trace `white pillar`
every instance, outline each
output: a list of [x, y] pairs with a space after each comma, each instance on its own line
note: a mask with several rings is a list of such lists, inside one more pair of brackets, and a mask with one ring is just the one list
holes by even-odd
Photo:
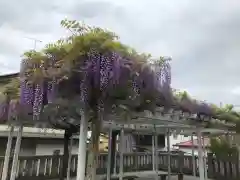
[[20, 152], [21, 142], [22, 138], [23, 126], [21, 126], [18, 128], [17, 137], [15, 148], [13, 160], [12, 165], [11, 174], [10, 176], [10, 180], [15, 180], [16, 176], [16, 172], [18, 163], [18, 157]]
[[123, 180], [123, 158], [124, 144], [124, 130], [122, 127], [120, 134], [120, 167], [119, 171], [120, 177], [119, 175], [119, 180]]
[[107, 171], [107, 180], [110, 180], [111, 178], [111, 165], [112, 167], [111, 161], [112, 147], [112, 130], [110, 127], [108, 137], [108, 156]]
[[171, 159], [170, 144], [170, 131], [168, 128], [167, 133], [167, 148], [168, 162], [168, 180], [172, 179], [171, 178]]
[[14, 126], [11, 126], [8, 134], [8, 140], [5, 153], [4, 163], [2, 175], [2, 180], [6, 180], [7, 178], [9, 163], [9, 161], [11, 153], [12, 139], [14, 130]]
[[69, 151], [68, 163], [67, 176], [67, 180], [70, 180], [71, 166], [72, 152], [73, 139], [73, 135], [72, 135], [70, 140]]
[[199, 129], [197, 129], [198, 145], [198, 157], [199, 161], [198, 159], [199, 165], [198, 167], [199, 171], [199, 178], [200, 180], [204, 180], [204, 170], [203, 157], [202, 142], [201, 134], [201, 130]]
[[193, 167], [193, 176], [196, 177], [196, 167], [195, 164], [196, 166], [195, 157], [195, 152], [194, 154], [195, 148], [194, 143], [193, 134], [191, 135], [192, 147], [192, 161], [193, 165], [192, 163]]
[[87, 125], [88, 119], [85, 112], [82, 112], [81, 117], [80, 131], [79, 138], [78, 158], [77, 169], [77, 179], [75, 180], [84, 180], [85, 178], [86, 160], [86, 151], [87, 146], [86, 142], [87, 140], [88, 124]]

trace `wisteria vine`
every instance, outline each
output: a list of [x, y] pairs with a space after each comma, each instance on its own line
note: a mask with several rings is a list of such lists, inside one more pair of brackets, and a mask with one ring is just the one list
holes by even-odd
[[[147, 61], [141, 62], [137, 60], [143, 58], [133, 53], [123, 53], [108, 45], [105, 49], [101, 46], [100, 48], [94, 46], [104, 40], [116, 43], [111, 33], [107, 33], [99, 29], [95, 30], [87, 28], [86, 33], [81, 31], [79, 37], [82, 38], [87, 33], [95, 33], [93, 37], [95, 41], [92, 46], [88, 47], [91, 42], [86, 41], [88, 44], [81, 44], [71, 49], [84, 49], [84, 53], [80, 53], [79, 57], [75, 57], [69, 61], [74, 61], [75, 67], [69, 67], [67, 61], [70, 59], [64, 59], [63, 56], [57, 56], [67, 52], [61, 53], [61, 47], [56, 53], [53, 49], [43, 53], [43, 60], [39, 55], [35, 60], [33, 56], [25, 57], [21, 63], [20, 76], [20, 93], [19, 104], [24, 112], [32, 115], [34, 121], [39, 121], [45, 105], [53, 103], [58, 98], [59, 94], [64, 89], [73, 89], [73, 86], [79, 87], [80, 94], [75, 94], [83, 105], [85, 110], [91, 109], [99, 114], [103, 114], [109, 105], [109, 102], [113, 103], [114, 101], [108, 101], [110, 97], [114, 99], [115, 96], [111, 96], [111, 91], [117, 91], [121, 90], [126, 93], [122, 98], [130, 102], [135, 102], [140, 99], [140, 103], [145, 104], [147, 99], [153, 106], [153, 108], [160, 104], [170, 106], [175, 103], [171, 87], [171, 71], [170, 58], [161, 58], [150, 63]], [[77, 73], [67, 72], [70, 80], [74, 76], [78, 76], [78, 82], [68, 80], [64, 80], [71, 83], [75, 83], [75, 85], [61, 86], [59, 80], [54, 76], [45, 77], [42, 72], [46, 72], [55, 68], [55, 64], [62, 59], [63, 58], [62, 66], [68, 66], [68, 71], [77, 71]], [[207, 114], [213, 113], [210, 108], [206, 103], [199, 103], [189, 99], [181, 101], [181, 106], [192, 112], [199, 112]], [[29, 70], [41, 72], [43, 77], [33, 82], [29, 82]], [[0, 115], [3, 116], [9, 108], [9, 101], [2, 105]], [[74, 38], [70, 37], [65, 43], [70, 46], [74, 44], [69, 39]], [[117, 48], [125, 49], [117, 43]], [[94, 37], [102, 35], [99, 39]], [[66, 93], [65, 97], [71, 94]], [[80, 43], [85, 42], [81, 39]], [[135, 106], [139, 106], [138, 102]], [[38, 61], [39, 57], [42, 60]]]
[[[155, 88], [159, 93], [163, 93], [163, 91], [170, 91], [171, 75], [171, 71], [169, 61], [165, 61], [161, 64], [155, 64], [153, 69], [147, 64], [138, 72], [133, 72], [126, 76], [125, 74], [127, 70], [131, 71], [131, 64], [129, 59], [124, 59], [120, 54], [113, 52], [102, 54], [95, 49], [91, 49], [88, 53], [83, 65], [81, 75], [82, 79], [79, 87], [81, 91], [81, 100], [85, 105], [87, 107], [91, 106], [89, 101], [94, 101], [97, 108], [98, 113], [104, 112], [104, 108], [105, 104], [106, 94], [109, 88], [112, 87], [123, 84], [130, 79], [132, 79], [132, 87], [133, 97], [141, 96], [141, 93], [151, 93], [151, 90]], [[43, 81], [36, 83], [32, 84], [28, 82], [24, 76], [24, 72], [29, 66], [28, 62], [25, 59], [22, 64], [21, 71], [21, 87], [20, 102], [22, 106], [32, 107], [33, 119], [38, 120], [40, 115], [42, 111], [43, 106], [47, 103], [53, 102], [57, 91], [61, 91], [60, 89], [56, 90], [57, 86], [56, 82], [53, 78], [47, 81], [47, 86], [45, 86]], [[44, 103], [44, 98], [47, 99]], [[47, 87], [47, 90], [43, 89]], [[70, 87], [64, 87], [67, 88], [72, 88]], [[129, 88], [127, 87], [121, 87], [124, 88]]]

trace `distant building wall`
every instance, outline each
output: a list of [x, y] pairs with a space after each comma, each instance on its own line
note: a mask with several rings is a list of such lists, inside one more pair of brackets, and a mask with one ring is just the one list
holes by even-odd
[[[52, 155], [55, 153], [53, 152], [59, 151], [60, 155], [63, 155], [64, 149], [64, 140], [62, 139], [39, 139], [38, 141], [37, 139], [36, 150], [36, 155]], [[78, 150], [78, 140], [74, 139], [73, 141], [72, 150], [72, 154], [77, 154]]]
[[[173, 145], [178, 144], [178, 143], [191, 140], [191, 136], [177, 135], [171, 135], [170, 138], [170, 148], [173, 148]], [[165, 144], [166, 142], [165, 147], [167, 147], [167, 136], [165, 142]], [[193, 138], [196, 139], [196, 137]]]
[[[21, 147], [19, 156], [34, 156], [36, 153], [36, 142], [33, 140], [26, 139], [22, 139]], [[5, 138], [1, 137], [3, 138], [0, 138], [0, 156], [4, 156], [5, 154], [7, 142], [7, 137]], [[12, 142], [12, 150], [11, 152], [13, 156], [15, 144], [16, 142], [15, 137]]]
[[[64, 142], [63, 138], [53, 138], [25, 137], [22, 141], [20, 153], [20, 156], [24, 156], [45, 155], [53, 155], [53, 153], [57, 151], [61, 154], [63, 154], [63, 146]], [[135, 147], [135, 143], [133, 138], [132, 138], [131, 134], [125, 134], [124, 141], [125, 149], [124, 147], [124, 152], [132, 152], [133, 147]], [[181, 135], [175, 136], [171, 135], [173, 136], [170, 136], [170, 148], [172, 149], [174, 144], [181, 142], [190, 140], [192, 138], [190, 137], [185, 137]], [[0, 156], [4, 156], [7, 142], [7, 137], [0, 137]], [[108, 139], [107, 137], [105, 138], [101, 138], [101, 143], [99, 144], [99, 148], [100, 152], [104, 152], [103, 151], [107, 152], [108, 150]], [[78, 140], [74, 139], [72, 150], [72, 154], [77, 154], [78, 150]], [[166, 150], [167, 144], [167, 140], [165, 140], [166, 144], [165, 143], [165, 148], [159, 148], [159, 150]], [[13, 139], [13, 140], [12, 155], [14, 151], [15, 142], [15, 139]], [[191, 154], [191, 149], [184, 149], [185, 152], [190, 152]], [[146, 149], [153, 150], [151, 146], [147, 147], [145, 147]]]
[[[64, 150], [63, 143], [64, 145], [64, 140], [62, 139], [55, 139], [57, 140], [51, 139], [38, 139], [36, 145], [36, 155], [54, 155], [52, 154], [56, 151], [59, 151], [60, 153], [60, 155], [62, 155]], [[108, 141], [107, 139], [102, 139], [101, 143], [99, 145], [99, 150], [100, 152], [107, 151]], [[72, 149], [72, 154], [76, 154], [78, 153], [78, 149], [79, 145], [78, 144], [78, 140], [75, 139], [73, 142]]]
[[[187, 154], [191, 155], [192, 153], [192, 149], [190, 148], [184, 148], [186, 147], [182, 148], [184, 147], [179, 147], [179, 150], [185, 152]], [[197, 156], [198, 156], [198, 149], [196, 148], [194, 148], [194, 155]], [[206, 156], [207, 156], [208, 150], [206, 150], [205, 155]]]

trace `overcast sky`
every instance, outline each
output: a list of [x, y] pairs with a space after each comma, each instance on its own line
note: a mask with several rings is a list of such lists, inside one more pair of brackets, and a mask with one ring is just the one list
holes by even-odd
[[7, 0], [9, 1], [0, 0], [0, 73], [2, 74], [19, 71], [20, 55], [27, 49], [33, 48], [34, 42], [26, 38], [36, 38], [44, 42], [37, 44], [38, 49], [42, 48], [46, 43], [57, 39], [65, 34], [64, 30], [59, 25], [60, 21], [65, 17], [82, 21], [92, 25], [97, 25], [115, 31], [121, 38], [122, 42], [126, 43], [140, 51], [152, 53], [155, 56], [170, 56], [173, 58], [172, 65], [173, 86], [174, 88], [187, 90], [192, 95], [200, 99], [216, 103], [231, 103], [236, 105], [240, 105], [240, 82], [239, 78], [240, 72], [240, 1], [212, 0], [146, 0], [66, 0], [41, 0], [37, 1], [29, 0]]

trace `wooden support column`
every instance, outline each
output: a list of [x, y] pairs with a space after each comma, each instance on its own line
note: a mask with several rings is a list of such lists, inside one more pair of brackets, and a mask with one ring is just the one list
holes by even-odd
[[71, 135], [71, 133], [67, 130], [65, 130], [64, 137], [64, 151], [63, 155], [62, 168], [60, 176], [60, 180], [64, 180], [66, 178], [67, 174], [68, 165], [69, 153], [69, 148], [68, 148]]
[[110, 171], [112, 175], [114, 173], [115, 161], [116, 155], [115, 157], [116, 151], [116, 143], [117, 135], [121, 132], [119, 131], [115, 131], [117, 130], [113, 131], [112, 130], [112, 135], [111, 142], [112, 140], [111, 145], [111, 171]]

